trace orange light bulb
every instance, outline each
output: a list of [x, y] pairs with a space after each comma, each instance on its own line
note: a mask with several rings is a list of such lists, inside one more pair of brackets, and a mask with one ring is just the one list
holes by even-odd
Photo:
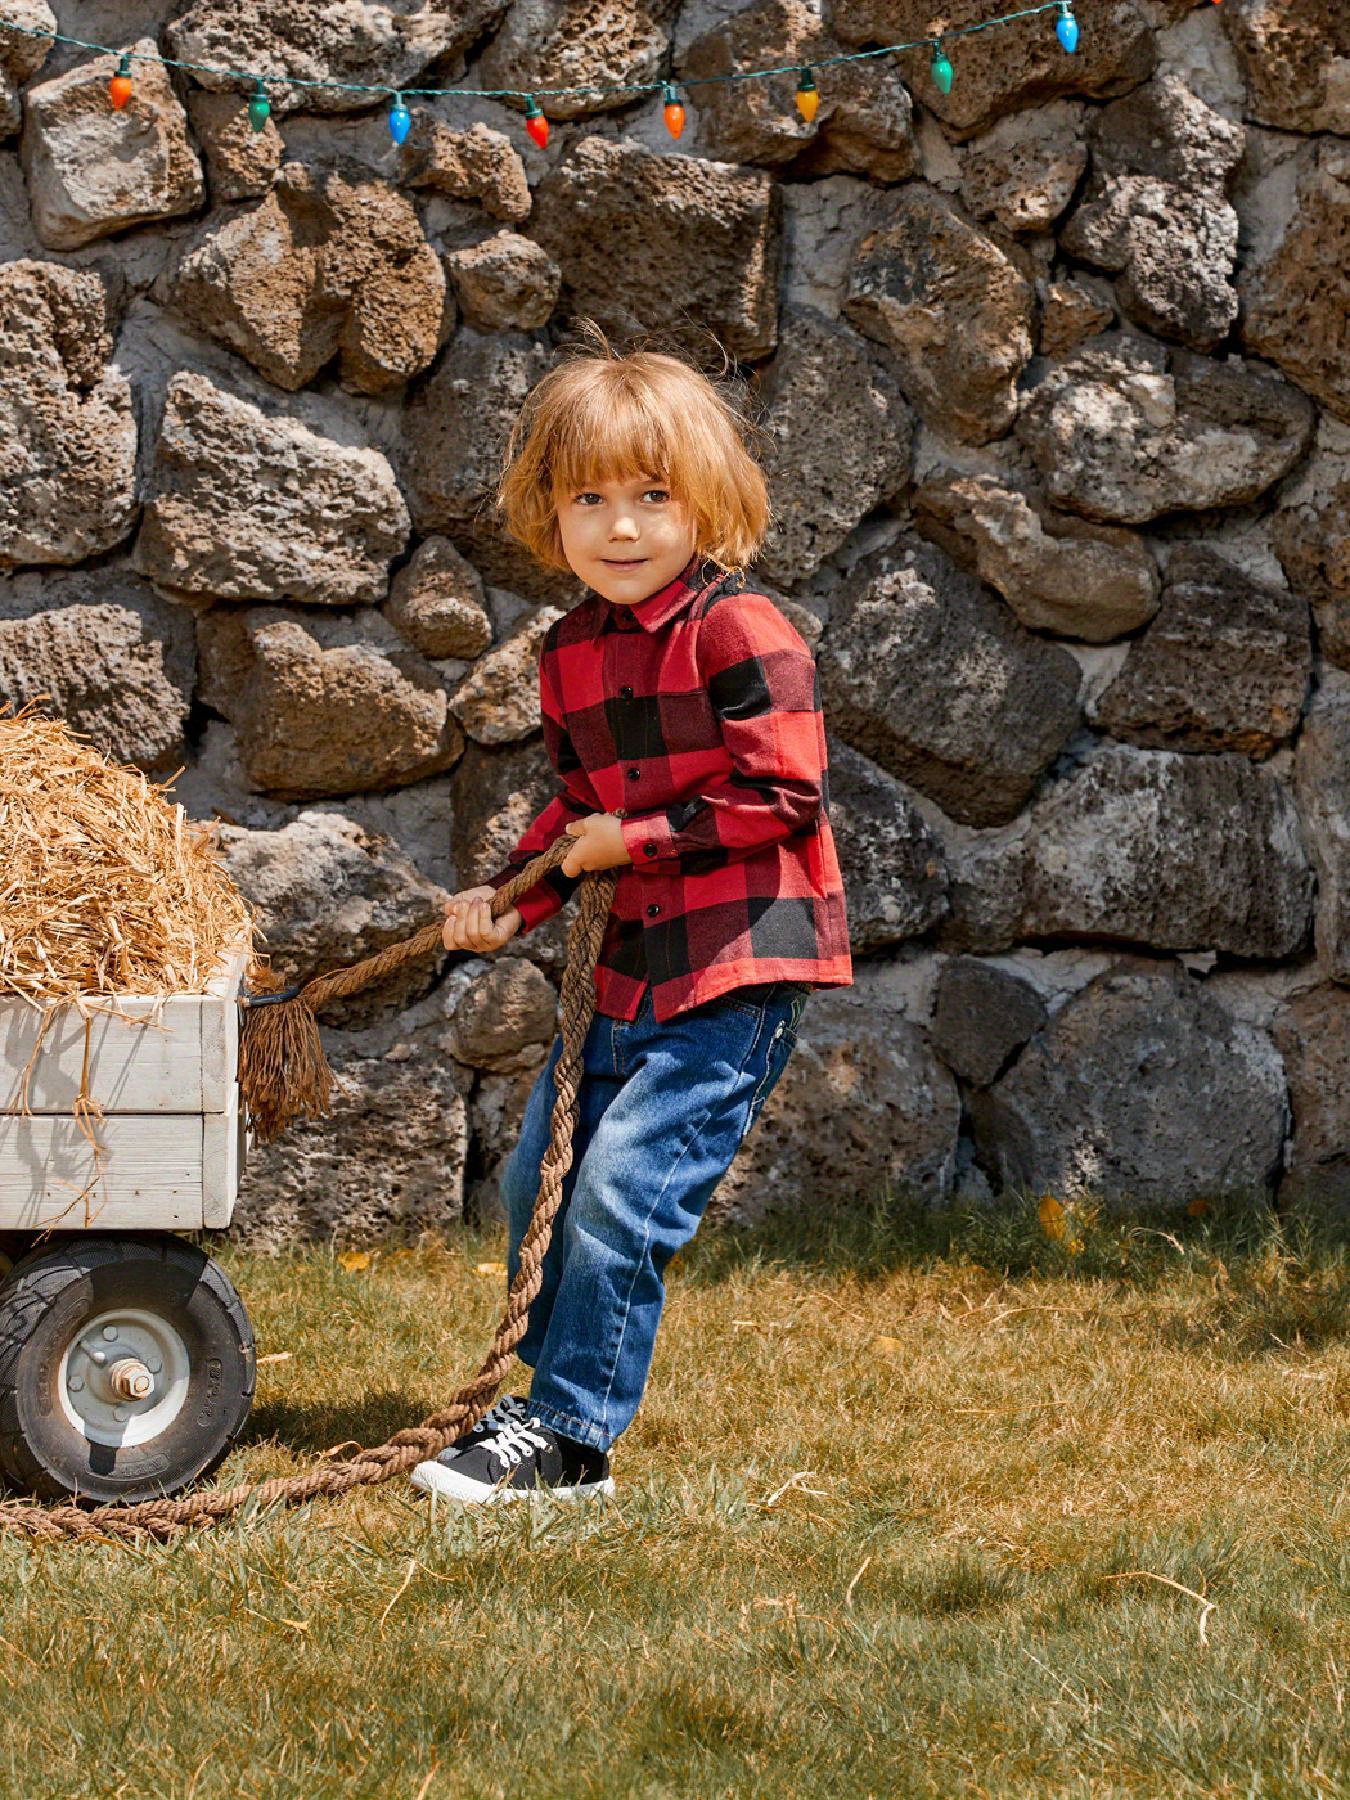
[[664, 83], [663, 88], [664, 103], [663, 114], [666, 126], [671, 136], [676, 139], [680, 138], [685, 122], [685, 108], [679, 100], [677, 87], [672, 83]]
[[133, 84], [131, 76], [129, 54], [123, 53], [117, 71], [109, 82], [109, 95], [113, 108], [120, 111], [126, 106], [132, 94]]

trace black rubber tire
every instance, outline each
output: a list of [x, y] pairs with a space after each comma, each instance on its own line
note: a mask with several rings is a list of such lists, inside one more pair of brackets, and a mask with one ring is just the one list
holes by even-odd
[[[211, 1472], [226, 1455], [249, 1417], [257, 1375], [252, 1330], [240, 1298], [223, 1270], [200, 1249], [172, 1236], [99, 1235], [75, 1236], [44, 1245], [18, 1263], [0, 1286], [0, 1472], [11, 1485], [45, 1499], [130, 1503], [171, 1494]], [[134, 1447], [94, 1443], [72, 1423], [56, 1394], [56, 1378], [65, 1350], [87, 1321], [119, 1305], [152, 1311], [172, 1324], [188, 1350], [189, 1372], [186, 1402], [155, 1439]]]

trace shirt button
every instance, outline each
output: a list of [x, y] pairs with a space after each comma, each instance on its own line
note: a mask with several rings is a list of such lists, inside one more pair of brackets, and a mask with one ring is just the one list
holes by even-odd
[[653, 903], [647, 906], [646, 911], [648, 917], [656, 918], [660, 913], [661, 909], [659, 904]]
[[627, 776], [630, 781], [639, 779], [641, 774], [641, 769], [634, 767], [628, 769]]
[[634, 689], [629, 685], [623, 685], [620, 690], [620, 697], [626, 701], [634, 698]]
[[649, 842], [644, 845], [644, 854], [650, 858], [655, 858], [659, 852], [656, 843]]

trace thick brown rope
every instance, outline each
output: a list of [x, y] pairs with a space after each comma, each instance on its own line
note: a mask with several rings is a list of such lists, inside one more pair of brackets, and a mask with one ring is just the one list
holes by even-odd
[[[550, 1141], [541, 1168], [540, 1187], [506, 1305], [488, 1351], [474, 1376], [459, 1388], [447, 1405], [421, 1422], [341, 1463], [325, 1464], [296, 1475], [125, 1506], [112, 1504], [86, 1509], [73, 1505], [44, 1506], [24, 1501], [0, 1502], [0, 1528], [43, 1541], [94, 1541], [145, 1536], [167, 1541], [193, 1525], [218, 1522], [251, 1507], [294, 1504], [383, 1482], [432, 1457], [474, 1427], [492, 1405], [527, 1325], [529, 1309], [541, 1286], [542, 1268], [571, 1161], [582, 1071], [582, 1049], [595, 1011], [594, 973], [617, 876], [607, 871], [586, 876], [581, 886], [579, 909], [570, 929], [562, 988], [561, 1051], [556, 1070]], [[442, 944], [440, 922], [358, 964], [315, 979], [294, 1000], [258, 1010], [256, 1017], [297, 1012], [313, 1017], [312, 1007], [335, 995], [352, 993], [409, 960]], [[572, 843], [563, 840], [500, 888], [490, 906], [496, 917], [563, 859]]]

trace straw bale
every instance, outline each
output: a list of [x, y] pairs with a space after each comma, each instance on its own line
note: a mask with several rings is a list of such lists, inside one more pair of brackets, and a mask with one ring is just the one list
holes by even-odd
[[219, 971], [222, 959], [241, 939], [253, 942], [256, 921], [222, 865], [215, 826], [187, 820], [183, 807], [165, 797], [173, 779], [157, 785], [133, 767], [114, 763], [32, 702], [17, 713], [0, 712], [0, 997], [18, 996], [42, 1006], [91, 994], [202, 993]]

